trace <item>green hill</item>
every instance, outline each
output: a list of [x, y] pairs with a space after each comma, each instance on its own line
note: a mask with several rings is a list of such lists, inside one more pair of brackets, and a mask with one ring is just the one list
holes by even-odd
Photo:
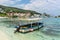
[[41, 14], [35, 11], [30, 10], [26, 10], [13, 7], [11, 7], [0, 5], [0, 13], [2, 11], [4, 13], [11, 12], [9, 11], [20, 13], [18, 12], [22, 13], [29, 12], [32, 14], [36, 13], [39, 14]]
[[45, 14], [47, 13], [42, 14], [35, 11], [30, 10], [26, 10], [18, 8], [6, 6], [0, 5], [0, 16], [7, 16], [6, 13], [11, 12], [23, 13], [30, 12], [32, 14], [30, 15], [38, 14], [39, 15], [43, 15], [49, 17], [51, 15]]

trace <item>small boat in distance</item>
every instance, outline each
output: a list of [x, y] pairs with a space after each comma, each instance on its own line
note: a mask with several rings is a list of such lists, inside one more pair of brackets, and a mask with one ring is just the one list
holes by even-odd
[[[22, 25], [17, 26], [15, 32], [14, 33], [18, 32], [25, 33], [34, 31], [39, 29], [43, 27], [43, 23], [39, 22], [42, 18], [34, 18], [30, 19], [19, 19], [22, 20], [27, 21], [25, 20], [29, 21], [30, 23]], [[33, 21], [35, 20], [35, 21], [39, 21], [37, 22], [30, 22]]]

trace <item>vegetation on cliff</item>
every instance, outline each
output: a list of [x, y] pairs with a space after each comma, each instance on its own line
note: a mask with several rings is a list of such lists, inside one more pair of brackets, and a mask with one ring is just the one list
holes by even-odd
[[0, 5], [0, 16], [8, 16], [5, 14], [10, 12], [19, 13], [23, 13], [30, 12], [32, 16], [33, 15], [36, 14], [41, 15], [43, 15], [49, 17], [51, 16], [45, 13], [44, 14], [36, 12], [37, 11], [27, 10], [21, 9], [19, 8], [11, 7]]

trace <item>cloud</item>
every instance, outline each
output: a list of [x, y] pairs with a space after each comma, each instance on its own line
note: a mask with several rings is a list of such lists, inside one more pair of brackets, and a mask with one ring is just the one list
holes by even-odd
[[[44, 12], [52, 14], [52, 13], [59, 14], [60, 6], [60, 0], [30, 0], [30, 2], [26, 4], [22, 3], [24, 4], [20, 4], [21, 1], [24, 1], [22, 0], [0, 0], [0, 4], [11, 6], [20, 8], [28, 10], [33, 10], [38, 12], [42, 12], [43, 13]], [[18, 4], [17, 5], [17, 3], [18, 3]]]
[[0, 0], [0, 3], [4, 3], [5, 2], [9, 0]]
[[19, 5], [15, 5], [12, 7], [22, 8], [22, 10], [25, 6], [25, 4], [17, 4]]
[[29, 10], [33, 10], [39, 12], [43, 12], [41, 11], [46, 9], [46, 5], [48, 5], [47, 1], [41, 0], [36, 1], [38, 0], [31, 0], [30, 3], [26, 4], [25, 5], [23, 9]]
[[23, 9], [30, 10], [34, 10], [38, 12], [42, 12], [43, 14], [43, 12], [50, 13], [50, 14], [55, 13], [56, 14], [60, 12], [57, 10], [60, 10], [60, 0], [31, 0], [30, 3], [23, 5], [24, 6]]
[[30, 3], [25, 5], [24, 9], [32, 9], [39, 8], [43, 6], [45, 5], [43, 4], [47, 4], [44, 0], [43, 2], [38, 0], [39, 1], [35, 0], [34, 1], [32, 0], [30, 2]]
[[0, 4], [3, 5], [9, 5], [7, 6], [11, 5], [10, 6], [16, 3], [17, 2], [22, 1], [20, 0], [0, 0]]

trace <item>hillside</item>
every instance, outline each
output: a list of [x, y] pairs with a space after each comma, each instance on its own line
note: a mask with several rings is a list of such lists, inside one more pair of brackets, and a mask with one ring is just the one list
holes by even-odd
[[20, 9], [20, 8], [11, 7], [0, 5], [0, 16], [5, 16], [7, 12], [8, 14], [10, 12], [19, 13], [23, 13], [30, 12], [31, 14], [32, 15], [37, 14], [41, 16], [42, 15], [49, 17], [50, 15], [45, 13], [43, 14], [39, 13], [35, 11], [29, 10]]
[[29, 12], [32, 14], [36, 13], [39, 14], [40, 14], [40, 13], [30, 10], [26, 10], [13, 7], [11, 7], [0, 5], [0, 12], [4, 12], [2, 13], [6, 12], [4, 13], [11, 12], [9, 11], [20, 13], [18, 12], [22, 13]]

